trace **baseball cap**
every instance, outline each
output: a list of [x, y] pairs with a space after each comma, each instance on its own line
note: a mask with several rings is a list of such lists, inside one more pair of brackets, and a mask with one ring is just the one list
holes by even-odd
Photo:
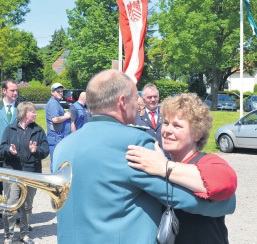
[[56, 89], [61, 87], [62, 89], [63, 87], [63, 85], [59, 83], [54, 83], [51, 87], [51, 91], [55, 91]]

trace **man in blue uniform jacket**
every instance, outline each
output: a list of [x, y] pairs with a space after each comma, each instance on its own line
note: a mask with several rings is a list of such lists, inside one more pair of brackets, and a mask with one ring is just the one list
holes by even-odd
[[[64, 161], [68, 161], [72, 164], [73, 178], [70, 193], [64, 207], [57, 212], [58, 228], [58, 244], [96, 244], [100, 243], [113, 244], [156, 244], [156, 235], [162, 212], [162, 204], [166, 204], [166, 182], [159, 177], [150, 176], [143, 172], [130, 168], [126, 159], [126, 152], [129, 145], [138, 145], [154, 149], [154, 138], [147, 133], [130, 125], [134, 124], [137, 111], [137, 89], [134, 83], [128, 76], [117, 70], [108, 70], [100, 73], [91, 79], [87, 87], [87, 104], [93, 118], [80, 129], [61, 141], [56, 148], [53, 159], [54, 172]], [[175, 184], [168, 186], [171, 190], [173, 207], [194, 213], [211, 216], [220, 216], [233, 212], [235, 208], [235, 198], [220, 202], [212, 202], [198, 198], [190, 191]]]

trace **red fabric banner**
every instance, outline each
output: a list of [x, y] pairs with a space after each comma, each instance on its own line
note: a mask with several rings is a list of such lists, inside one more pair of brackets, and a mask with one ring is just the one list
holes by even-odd
[[143, 70], [144, 62], [144, 39], [146, 31], [147, 24], [148, 6], [148, 0], [116, 0], [119, 7], [119, 22], [123, 41], [125, 56], [123, 71], [136, 83], [139, 81]]

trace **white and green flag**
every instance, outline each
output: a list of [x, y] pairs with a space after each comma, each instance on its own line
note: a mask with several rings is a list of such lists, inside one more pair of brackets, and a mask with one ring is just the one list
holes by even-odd
[[253, 33], [257, 38], [257, 27], [255, 23], [251, 13], [250, 12], [250, 4], [249, 0], [243, 0], [245, 4], [246, 7], [248, 20], [250, 24], [253, 31]]

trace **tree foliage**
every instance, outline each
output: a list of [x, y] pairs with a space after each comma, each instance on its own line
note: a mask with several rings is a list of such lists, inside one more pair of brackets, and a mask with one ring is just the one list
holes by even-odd
[[68, 38], [66, 33], [64, 29], [60, 28], [59, 30], [55, 30], [54, 34], [52, 36], [52, 40], [51, 40], [49, 45], [46, 47], [42, 49], [43, 56], [44, 70], [44, 78], [46, 85], [48, 85], [58, 80], [58, 76], [55, 71], [52, 70], [52, 66], [55, 61], [59, 58], [64, 51], [68, 49]]
[[19, 62], [12, 62], [11, 67], [6, 70], [5, 75], [7, 77], [12, 77], [16, 78], [17, 76], [17, 70], [18, 68], [22, 68], [22, 80], [24, 81], [39, 80], [43, 80], [43, 64], [42, 57], [40, 53], [40, 49], [37, 46], [36, 40], [35, 39], [32, 33], [28, 33], [24, 31], [21, 31], [17, 30], [19, 34], [18, 44], [19, 42], [21, 52], [19, 53], [20, 59], [19, 57]]
[[115, 0], [104, 1], [100, 0], [76, 0], [76, 7], [72, 10], [68, 12], [68, 17], [71, 28], [68, 29], [68, 33], [70, 38], [70, 54], [68, 58], [69, 74], [73, 82], [78, 82], [77, 86], [81, 87], [85, 87], [86, 84], [91, 77], [101, 70], [111, 68], [112, 59], [118, 59], [118, 12], [117, 5]]
[[21, 63], [22, 59], [22, 47], [20, 42], [21, 38], [21, 32], [17, 29], [13, 29], [9, 27], [4, 27], [0, 29], [0, 64], [1, 76], [1, 80], [3, 79], [4, 73], [16, 66], [17, 67]]
[[24, 22], [24, 18], [25, 16], [30, 10], [28, 6], [28, 5], [30, 2], [30, 0], [7, 0], [9, 1], [4, 0], [0, 0], [0, 28], [12, 25], [12, 26], [17, 25], [23, 22]]
[[[194, 73], [203, 74], [211, 81], [212, 94], [217, 94], [218, 89], [224, 84], [224, 80], [238, 68], [239, 62], [239, 21], [239, 3], [237, 4], [232, 0], [175, 0], [160, 0], [160, 10], [153, 15], [153, 23], [159, 27], [159, 37], [151, 40], [152, 48], [148, 51], [149, 59], [153, 62], [153, 66], [158, 67], [163, 70], [163, 76], [169, 76], [183, 74], [190, 74]], [[255, 56], [256, 50], [255, 45], [256, 41], [254, 39], [251, 44], [252, 50], [249, 48], [245, 50], [245, 54], [247, 62], [252, 65], [256, 60]], [[248, 21], [245, 25], [245, 35], [248, 40], [251, 34]]]

